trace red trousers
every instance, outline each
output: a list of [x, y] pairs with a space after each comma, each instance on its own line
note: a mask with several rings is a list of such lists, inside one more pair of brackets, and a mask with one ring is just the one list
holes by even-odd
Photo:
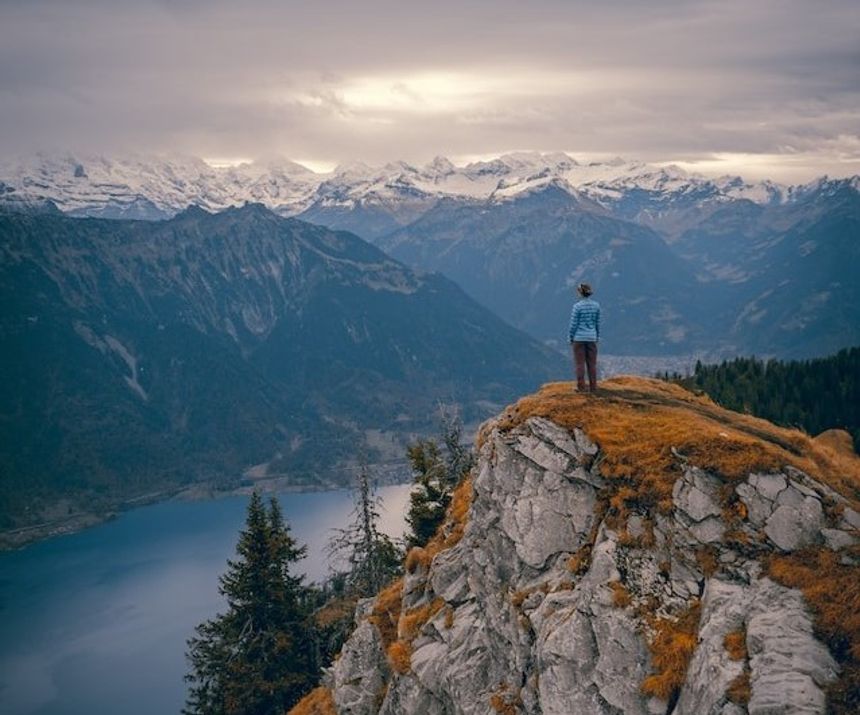
[[589, 384], [589, 390], [593, 392], [596, 390], [597, 378], [597, 351], [598, 345], [596, 342], [574, 341], [572, 347], [575, 364], [576, 377], [578, 390], [585, 390], [585, 374], [587, 369]]

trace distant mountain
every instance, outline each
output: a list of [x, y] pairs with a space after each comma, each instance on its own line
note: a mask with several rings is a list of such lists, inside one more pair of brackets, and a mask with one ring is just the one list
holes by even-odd
[[821, 181], [796, 195], [790, 204], [760, 206], [741, 201], [721, 207], [684, 232], [671, 244], [673, 249], [695, 267], [702, 290], [710, 288], [713, 296], [714, 334], [722, 338], [728, 354], [751, 354], [804, 357], [825, 355], [860, 342], [860, 288], [857, 267], [860, 262], [860, 197], [855, 180]]
[[441, 156], [423, 167], [396, 161], [377, 168], [358, 163], [340, 166], [328, 173], [316, 173], [287, 159], [216, 168], [199, 159], [190, 157], [163, 158], [142, 156], [113, 159], [99, 156], [41, 155], [0, 162], [0, 200], [53, 200], [63, 212], [121, 218], [131, 211], [135, 218], [160, 219], [177, 213], [193, 203], [211, 211], [251, 202], [259, 202], [284, 215], [307, 213], [307, 218], [336, 226], [352, 215], [350, 226], [364, 225], [363, 237], [373, 239], [410, 222], [443, 198], [503, 201], [553, 182], [566, 186], [627, 219], [642, 220], [705, 201], [751, 200], [762, 205], [791, 200], [794, 190], [771, 182], [749, 183], [737, 176], [713, 180], [673, 167], [661, 167], [626, 161], [580, 163], [565, 154], [516, 153], [458, 168]]
[[0, 202], [29, 207], [51, 201], [64, 212], [107, 217], [162, 218], [193, 202], [213, 210], [248, 200], [261, 201], [283, 215], [294, 215], [332, 228], [353, 231], [415, 267], [439, 271], [460, 283], [468, 293], [512, 323], [544, 341], [561, 342], [574, 284], [583, 278], [595, 284], [606, 309], [606, 350], [623, 355], [672, 355], [696, 353], [714, 358], [751, 352], [793, 358], [827, 354], [860, 341], [854, 263], [860, 240], [855, 208], [860, 197], [860, 178], [818, 180], [793, 188], [766, 181], [749, 183], [738, 177], [706, 178], [672, 166], [656, 166], [621, 160], [583, 164], [564, 154], [516, 153], [458, 168], [442, 157], [422, 167], [396, 161], [379, 168], [353, 163], [319, 175], [288, 161], [215, 169], [197, 159], [170, 160], [37, 157], [0, 166]]
[[438, 401], [459, 401], [466, 420], [481, 419], [522, 389], [565, 374], [565, 360], [496, 318], [441, 275], [417, 274], [355, 236], [278, 216], [257, 204], [213, 214], [194, 207], [165, 222], [77, 219], [48, 214], [0, 213], [0, 414], [0, 516], [5, 527], [43, 519], [60, 494], [70, 497], [70, 509], [107, 508], [121, 500], [203, 479], [232, 484], [251, 466], [255, 475], [284, 475], [295, 483], [331, 483], [363, 446], [372, 460], [399, 455], [407, 438], [432, 429]]
[[463, 286], [468, 293], [523, 330], [564, 347], [571, 305], [576, 296], [575, 287], [582, 279], [592, 282], [611, 299], [604, 305], [605, 336], [602, 347], [609, 353], [650, 354], [688, 352], [703, 341], [699, 303], [687, 299], [699, 286], [687, 262], [677, 256], [655, 231], [595, 210], [593, 204], [552, 183], [491, 207], [484, 201], [442, 201], [416, 221], [378, 241], [392, 256], [423, 269], [441, 271]]

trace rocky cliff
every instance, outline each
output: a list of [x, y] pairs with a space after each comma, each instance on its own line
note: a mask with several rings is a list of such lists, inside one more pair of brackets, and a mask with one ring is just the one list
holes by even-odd
[[573, 394], [569, 384], [550, 384], [486, 424], [479, 433], [479, 465], [456, 492], [446, 524], [426, 548], [409, 552], [404, 578], [358, 608], [354, 632], [319, 688], [295, 712], [358, 714], [529, 713], [626, 715], [856, 712], [860, 661], [860, 520], [857, 458], [801, 433], [723, 409], [676, 386], [643, 379], [619, 378], [606, 382], [595, 398]]

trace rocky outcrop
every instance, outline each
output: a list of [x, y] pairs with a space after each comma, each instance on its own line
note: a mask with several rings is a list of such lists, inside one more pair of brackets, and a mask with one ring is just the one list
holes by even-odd
[[340, 713], [352, 715], [523, 713], [609, 715], [825, 713], [827, 686], [839, 676], [839, 667], [825, 645], [816, 638], [812, 616], [802, 593], [767, 577], [766, 558], [810, 546], [840, 548], [856, 544], [859, 516], [836, 491], [793, 468], [731, 480], [687, 463], [679, 452], [670, 508], [612, 509], [613, 486], [601, 470], [602, 452], [583, 430], [565, 428], [543, 417], [529, 417], [510, 430], [493, 423], [485, 428], [479, 463], [472, 476], [473, 499], [463, 537], [450, 548], [437, 552], [428, 566], [417, 562], [404, 578], [402, 607], [407, 614], [435, 602], [439, 604], [408, 643], [409, 667], [392, 668], [379, 632], [363, 618], [327, 677]]

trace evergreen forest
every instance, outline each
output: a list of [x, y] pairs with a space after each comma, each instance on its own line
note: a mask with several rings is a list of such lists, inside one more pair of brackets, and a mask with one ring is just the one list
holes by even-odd
[[854, 347], [825, 358], [797, 361], [764, 360], [753, 357], [744, 357], [712, 365], [697, 363], [693, 374], [687, 377], [663, 373], [661, 377], [675, 381], [687, 388], [703, 391], [724, 407], [754, 415], [784, 426], [800, 428], [814, 436], [826, 430], [836, 428], [848, 431], [852, 437], [855, 451], [860, 451], [860, 347]]

